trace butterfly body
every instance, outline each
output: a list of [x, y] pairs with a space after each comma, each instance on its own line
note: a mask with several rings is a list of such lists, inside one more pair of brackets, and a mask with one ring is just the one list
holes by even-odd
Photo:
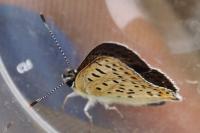
[[[125, 47], [118, 44], [109, 43], [105, 43], [100, 45], [93, 49], [82, 63], [73, 78], [73, 84], [72, 88], [74, 89], [73, 96], [81, 96], [89, 100], [85, 110], [86, 114], [89, 118], [91, 117], [87, 111], [98, 102], [105, 106], [109, 106], [111, 104], [117, 104], [137, 106], [148, 105], [159, 105], [167, 101], [177, 101], [181, 99], [181, 98], [177, 92], [177, 88], [173, 85], [172, 81], [163, 74], [157, 70], [151, 68], [142, 60], [136, 54]], [[65, 102], [70, 97], [66, 96]], [[120, 55], [122, 53], [125, 55]]]

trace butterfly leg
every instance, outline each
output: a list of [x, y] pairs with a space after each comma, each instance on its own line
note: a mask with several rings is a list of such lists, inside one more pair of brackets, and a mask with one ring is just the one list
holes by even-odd
[[79, 96], [77, 93], [73, 92], [69, 94], [65, 97], [62, 108], [64, 109], [64, 107], [68, 99], [74, 97]]
[[108, 104], [104, 104], [105, 109], [108, 110], [114, 110], [119, 114], [121, 118], [124, 118], [123, 114], [114, 106], [109, 106]]
[[89, 99], [84, 108], [84, 112], [87, 117], [92, 124], [93, 122], [92, 116], [88, 113], [90, 112], [88, 112], [90, 108], [91, 108], [95, 105], [95, 101], [91, 99]]

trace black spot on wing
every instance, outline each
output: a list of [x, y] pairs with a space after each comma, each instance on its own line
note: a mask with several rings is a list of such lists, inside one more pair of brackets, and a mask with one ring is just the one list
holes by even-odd
[[114, 80], [113, 81], [113, 82], [118, 83], [120, 83], [118, 81]]
[[114, 91], [122, 93], [125, 91], [121, 90], [118, 89]]
[[92, 76], [97, 77], [97, 78], [100, 77], [100, 76], [94, 73], [92, 73]]
[[136, 77], [132, 76], [130, 77], [135, 80], [136, 79], [138, 79]]
[[117, 67], [117, 65], [115, 64], [111, 64], [115, 67]]
[[141, 85], [141, 87], [145, 89], [147, 87], [145, 85]]
[[105, 86], [108, 86], [108, 84], [103, 82], [102, 84]]
[[149, 96], [153, 96], [152, 92], [148, 91], [146, 92]]
[[166, 94], [169, 94], [171, 92], [166, 92]]
[[133, 98], [133, 96], [129, 95], [128, 98]]
[[113, 73], [113, 74], [118, 75], [120, 75], [118, 73], [114, 72]]
[[110, 68], [112, 67], [108, 65], [104, 65], [108, 68]]
[[97, 90], [101, 90], [101, 88], [100, 87], [96, 87]]
[[113, 71], [118, 71], [114, 68], [112, 68]]
[[118, 69], [123, 70], [125, 70], [121, 67]]
[[122, 78], [122, 76], [118, 75], [119, 78]]
[[132, 92], [127, 92], [127, 94], [135, 94], [135, 92], [131, 91]]
[[88, 78], [88, 81], [94, 81], [90, 78]]
[[96, 63], [100, 66], [101, 66], [103, 65], [98, 62], [94, 62]]
[[107, 74], [101, 70], [102, 69], [96, 68], [97, 71], [102, 74]]
[[118, 87], [120, 88], [119, 89], [124, 90], [126, 89], [122, 87]]
[[129, 75], [131, 74], [128, 72], [124, 72], [124, 74]]

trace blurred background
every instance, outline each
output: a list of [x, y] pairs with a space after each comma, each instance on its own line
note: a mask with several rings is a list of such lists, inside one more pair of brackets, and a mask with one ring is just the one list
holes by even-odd
[[[0, 132], [7, 133], [15, 133], [28, 132], [32, 133], [51, 132], [62, 132], [85, 133], [89, 132], [122, 133], [164, 133], [168, 132], [177, 133], [199, 132], [200, 128], [200, 108], [199, 104], [200, 98], [200, 86], [199, 82], [200, 76], [200, 46], [199, 42], [200, 38], [200, 2], [197, 0], [165, 0], [161, 1], [157, 0], [94, 0], [59, 0], [55, 1], [51, 0], [0, 0], [0, 97]], [[38, 15], [42, 12], [46, 17], [47, 21], [51, 28], [55, 33], [70, 61], [71, 65], [76, 69], [88, 53], [96, 46], [106, 41], [111, 41], [123, 43], [136, 52], [153, 67], [158, 68], [169, 76], [176, 84], [180, 89], [180, 93], [183, 97], [183, 101], [178, 103], [168, 103], [162, 106], [154, 107], [134, 107], [119, 105], [117, 106], [124, 116], [123, 120], [116, 112], [110, 111], [106, 111], [101, 105], [97, 105], [89, 111], [93, 117], [94, 123], [91, 127], [82, 110], [87, 100], [79, 97], [68, 100], [69, 101], [62, 110], [62, 104], [65, 96], [73, 90], [65, 86], [58, 90], [55, 94], [33, 108], [29, 107], [28, 103], [37, 98], [42, 96], [59, 84], [62, 80], [60, 76], [67, 66], [60, 53], [55, 46]]]

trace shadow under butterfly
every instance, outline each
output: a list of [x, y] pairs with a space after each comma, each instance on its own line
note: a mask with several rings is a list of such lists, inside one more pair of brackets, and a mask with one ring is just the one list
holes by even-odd
[[[81, 96], [89, 100], [88, 101], [84, 108], [84, 113], [92, 123], [92, 117], [89, 113], [88, 110], [96, 104], [97, 102], [103, 105], [106, 109], [111, 110], [115, 110], [122, 116], [115, 106], [109, 106], [112, 104], [117, 104], [137, 106], [148, 105], [161, 105], [168, 101], [179, 101], [183, 98], [178, 94], [178, 90], [175, 86], [171, 80], [162, 73], [155, 69], [150, 68], [139, 56], [132, 51], [125, 47], [119, 44], [115, 43], [103, 43], [94, 48], [88, 55], [78, 68], [79, 69], [71, 69], [69, 66], [62, 75], [63, 82], [51, 91], [44, 96], [35, 100], [30, 104], [33, 106], [44, 99], [51, 94], [56, 90], [62, 86], [67, 85], [73, 89], [73, 92], [67, 95], [65, 98], [63, 105], [64, 106], [68, 99], [77, 96]], [[47, 24], [43, 15], [40, 16], [43, 21], [45, 26], [48, 30], [51, 35], [51, 37], [62, 54], [68, 65], [69, 63], [60, 45], [52, 32]]]

